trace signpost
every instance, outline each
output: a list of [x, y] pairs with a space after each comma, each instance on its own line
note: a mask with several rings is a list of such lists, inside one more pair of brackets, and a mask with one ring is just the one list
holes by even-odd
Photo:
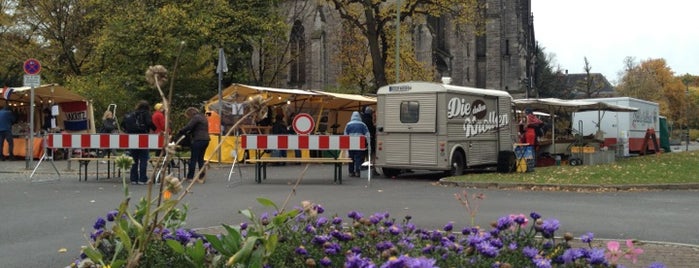
[[31, 58], [24, 61], [23, 68], [25, 73], [23, 81], [25, 87], [30, 87], [30, 96], [29, 117], [30, 115], [29, 124], [29, 135], [27, 138], [27, 152], [25, 153], [26, 165], [26, 169], [31, 169], [33, 165], [33, 155], [34, 147], [33, 149], [34, 126], [34, 101], [35, 95], [34, 88], [40, 86], [40, 78], [39, 74], [41, 70], [41, 65], [39, 61], [35, 59]]

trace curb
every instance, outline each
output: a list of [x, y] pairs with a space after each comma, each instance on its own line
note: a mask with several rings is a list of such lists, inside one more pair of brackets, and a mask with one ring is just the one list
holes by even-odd
[[500, 189], [509, 190], [529, 189], [530, 190], [540, 190], [577, 191], [640, 191], [663, 190], [699, 190], [699, 183], [673, 184], [639, 184], [617, 185], [585, 185], [567, 184], [563, 185], [559, 184], [544, 184], [522, 183], [498, 182], [473, 182], [453, 181], [443, 178], [439, 180], [439, 184], [446, 186], [450, 186], [470, 188]]

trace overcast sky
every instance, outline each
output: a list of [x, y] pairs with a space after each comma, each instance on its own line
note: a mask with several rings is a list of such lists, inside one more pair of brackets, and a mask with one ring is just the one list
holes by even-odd
[[628, 56], [634, 57], [638, 63], [642, 60], [663, 58], [676, 75], [688, 73], [699, 76], [699, 1], [688, 0], [684, 1], [678, 0], [588, 0], [582, 1], [560, 0], [532, 0], [532, 9], [534, 20], [535, 37], [539, 44], [545, 48], [545, 52], [555, 54], [556, 63], [563, 69], [573, 73], [584, 73], [584, 56], [590, 61], [591, 72], [604, 74], [611, 83], [619, 80], [618, 72], [624, 69], [624, 58]]

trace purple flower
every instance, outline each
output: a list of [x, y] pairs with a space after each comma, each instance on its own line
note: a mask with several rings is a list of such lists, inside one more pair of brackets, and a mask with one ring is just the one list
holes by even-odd
[[527, 220], [524, 215], [521, 214], [514, 217], [514, 222], [518, 224], [518, 225], [522, 225], [526, 223], [527, 221]]
[[491, 257], [496, 257], [498, 254], [498, 249], [490, 244], [488, 241], [484, 241], [479, 243], [476, 245], [476, 250], [481, 254], [486, 257], [493, 258]]
[[311, 239], [311, 243], [318, 245], [322, 245], [329, 241], [331, 239], [330, 236], [324, 235], [316, 235]]
[[325, 217], [319, 217], [316, 221], [316, 227], [320, 227], [324, 225], [328, 222], [328, 219]]
[[522, 251], [523, 255], [531, 259], [538, 255], [538, 249], [533, 247], [527, 246], [525, 247], [524, 247]]
[[342, 223], [342, 219], [341, 218], [336, 216], [336, 217], [333, 218], [332, 223], [332, 224], [337, 225]]
[[105, 227], [106, 223], [105, 219], [101, 217], [98, 217], [93, 226], [93, 228], [97, 230], [97, 229], [101, 229]]
[[350, 211], [347, 216], [350, 218], [355, 219], [353, 220], [358, 220], [362, 218], [363, 216], [362, 214], [356, 211]]
[[104, 231], [103, 229], [99, 229], [97, 230], [92, 233], [91, 232], [90, 238], [94, 241], [98, 240], [97, 239]]
[[402, 268], [406, 267], [411, 268], [438, 268], [435, 265], [436, 260], [432, 259], [429, 259], [425, 257], [421, 257], [413, 258], [405, 255], [401, 255], [400, 257], [390, 260], [386, 262], [379, 267], [384, 268]]
[[393, 245], [390, 241], [382, 241], [377, 243], [376, 244], [376, 249], [379, 251], [383, 251], [388, 249], [394, 246]]
[[331, 258], [330, 260], [327, 256], [325, 257], [324, 258], [320, 260], [320, 264], [325, 267], [330, 267], [332, 264]]
[[511, 250], [515, 250], [519, 247], [518, 246], [516, 242], [511, 242], [508, 246], [509, 249]]
[[490, 244], [495, 247], [499, 249], [503, 247], [504, 246], [503, 242], [499, 238], [495, 238], [495, 239], [490, 240]]
[[663, 264], [659, 262], [653, 262], [655, 263], [651, 263], [648, 267], [649, 268], [663, 268], [667, 267]]
[[240, 224], [240, 230], [246, 230], [248, 226], [248, 223], [244, 222]]
[[541, 218], [541, 215], [535, 212], [531, 212], [530, 215], [530, 216], [533, 220], [537, 220], [537, 219]]
[[269, 224], [269, 213], [267, 212], [263, 212], [260, 217], [260, 221], [263, 226], [265, 226]]
[[462, 235], [469, 235], [471, 232], [471, 228], [467, 227], [466, 227], [462, 229], [462, 232], [461, 230]]
[[443, 230], [447, 232], [451, 232], [453, 229], [453, 222], [451, 221], [447, 223], [443, 228]]
[[376, 267], [371, 261], [369, 258], [362, 258], [360, 254], [349, 254], [346, 258], [344, 265], [345, 268], [374, 268]]
[[400, 227], [396, 226], [397, 225], [393, 225], [388, 228], [389, 233], [393, 235], [397, 235], [401, 233], [401, 231]]
[[547, 238], [551, 236], [559, 229], [560, 225], [559, 221], [556, 219], [548, 219], [543, 221], [542, 228], [543, 235]]
[[562, 256], [563, 263], [568, 264], [574, 263], [577, 259], [580, 259], [583, 255], [584, 252], [579, 249], [573, 248], [568, 248], [570, 249], [566, 249]]
[[189, 242], [192, 237], [191, 233], [184, 229], [180, 228], [181, 229], [177, 229], [175, 233], [176, 240], [182, 244], [185, 245]]
[[118, 211], [116, 210], [112, 210], [107, 213], [107, 221], [111, 222], [115, 220], [116, 216], [118, 215]]
[[324, 246], [324, 253], [330, 255], [335, 255], [341, 252], [341, 247], [339, 244], [335, 243], [326, 243]]
[[310, 224], [307, 224], [304, 229], [305, 232], [314, 234], [316, 233], [316, 229]]
[[499, 218], [497, 222], [496, 227], [499, 230], [504, 230], [510, 227], [512, 223], [512, 219], [508, 216], [504, 216], [500, 218]]
[[534, 263], [537, 268], [551, 268], [551, 260], [539, 257], [533, 260]]
[[581, 241], [585, 243], [591, 243], [593, 241], [594, 235], [593, 233], [589, 232], [585, 234], [584, 234], [580, 237]]
[[313, 206], [315, 210], [316, 210], [318, 214], [320, 214], [324, 213], [325, 210], [324, 209], [320, 204], [316, 204]]
[[308, 251], [302, 246], [300, 246], [295, 249], [295, 253], [296, 253], [300, 255], [304, 255], [304, 256], [308, 254]]
[[607, 263], [605, 256], [605, 250], [602, 248], [593, 248], [589, 250], [588, 249], [587, 254], [589, 259], [589, 263], [592, 265], [602, 265]]

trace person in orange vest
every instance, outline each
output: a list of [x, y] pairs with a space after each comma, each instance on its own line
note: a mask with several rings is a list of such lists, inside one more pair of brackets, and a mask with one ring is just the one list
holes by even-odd
[[208, 133], [211, 134], [219, 134], [221, 130], [221, 123], [220, 116], [217, 112], [212, 110], [209, 110], [206, 112], [208, 124]]

